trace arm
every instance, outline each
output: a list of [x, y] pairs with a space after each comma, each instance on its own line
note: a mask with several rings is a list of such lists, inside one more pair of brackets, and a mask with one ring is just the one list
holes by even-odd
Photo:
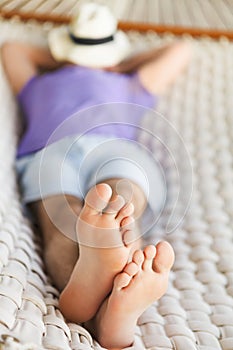
[[158, 49], [156, 48], [137, 55], [129, 59], [122, 62], [116, 66], [109, 69], [119, 73], [129, 73], [137, 70], [140, 81], [147, 90], [156, 95], [164, 93], [168, 87], [172, 84], [187, 65], [191, 56], [191, 49], [190, 44], [184, 41], [178, 41], [176, 42]]
[[147, 63], [156, 59], [160, 56], [167, 50], [168, 46], [169, 45], [158, 48], [153, 48], [130, 57], [121, 62], [117, 65], [108, 69], [109, 70], [120, 73], [130, 73], [136, 71], [142, 66]]
[[173, 43], [166, 47], [164, 51], [156, 58], [152, 60], [141, 66], [138, 70], [138, 75], [141, 82], [143, 86], [145, 86], [147, 90], [156, 95], [160, 95], [165, 93], [168, 88], [173, 84], [187, 66], [190, 61], [192, 53], [191, 44], [185, 41], [178, 41]]
[[38, 74], [40, 69], [51, 69], [59, 67], [61, 64], [56, 62], [52, 57], [48, 49], [42, 47], [38, 47], [32, 46], [28, 44], [16, 42], [7, 42], [3, 44], [1, 49], [1, 53], [3, 65], [7, 76], [14, 93], [18, 93], [29, 79]]

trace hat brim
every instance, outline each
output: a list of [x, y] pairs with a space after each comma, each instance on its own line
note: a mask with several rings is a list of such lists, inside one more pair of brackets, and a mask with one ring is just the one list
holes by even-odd
[[48, 38], [48, 42], [51, 53], [57, 61], [68, 61], [76, 64], [88, 66], [97, 68], [113, 66], [117, 64], [124, 59], [130, 54], [130, 44], [126, 34], [119, 30], [115, 33], [113, 41], [107, 43], [96, 45], [83, 45], [74, 43], [71, 39], [69, 35], [67, 27], [59, 27], [61, 28], [56, 28], [50, 31]]

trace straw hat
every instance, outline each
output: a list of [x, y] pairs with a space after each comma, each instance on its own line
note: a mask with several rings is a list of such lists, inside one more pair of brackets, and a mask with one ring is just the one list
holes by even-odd
[[106, 6], [94, 3], [86, 3], [80, 6], [78, 13], [73, 18], [68, 28], [64, 27], [56, 28], [50, 31], [48, 39], [50, 50], [54, 58], [58, 61], [68, 61], [73, 63], [90, 67], [94, 67], [98, 68], [116, 65], [130, 54], [130, 45], [127, 36], [121, 31], [117, 30], [117, 21]]

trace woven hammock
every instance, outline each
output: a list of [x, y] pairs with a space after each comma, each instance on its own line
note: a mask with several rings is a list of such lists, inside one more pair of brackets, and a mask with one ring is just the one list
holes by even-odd
[[[194, 36], [200, 36], [207, 35], [214, 38], [219, 38], [223, 36], [233, 40], [233, 4], [231, 0], [197, 0], [193, 1], [187, 0], [126, 0], [122, 1], [114, 0], [95, 0], [110, 7], [112, 11], [119, 20], [119, 27], [124, 30], [128, 30], [132, 29], [142, 31], [146, 31], [151, 30], [160, 33], [170, 32], [177, 35], [181, 35], [184, 33]], [[78, 6], [88, 0], [0, 0], [0, 15], [6, 18], [17, 17], [27, 20], [33, 18], [40, 22], [66, 23], [70, 21], [71, 14], [75, 12]]]
[[[160, 300], [156, 302], [140, 317], [135, 333], [135, 342], [132, 349], [141, 350], [233, 350], [233, 235], [232, 231], [233, 217], [233, 172], [232, 155], [233, 133], [233, 102], [232, 98], [233, 86], [233, 44], [225, 38], [215, 41], [207, 37], [197, 40], [190, 37], [195, 49], [194, 57], [187, 70], [161, 100], [158, 109], [174, 126], [183, 139], [190, 156], [193, 172], [193, 185], [191, 202], [189, 209], [178, 227], [171, 234], [166, 234], [161, 223], [147, 240], [155, 244], [162, 239], [167, 239], [175, 249], [176, 259], [170, 278], [169, 290]], [[19, 127], [17, 106], [1, 66], [0, 70], [0, 201], [0, 350], [43, 350], [47, 349], [66, 350], [81, 350], [102, 349], [84, 328], [76, 324], [67, 324], [58, 308], [58, 293], [47, 276], [41, 256], [40, 241], [32, 229], [28, 220], [23, 216], [14, 168], [14, 160]], [[0, 22], [1, 42], [17, 39], [36, 44], [46, 44], [46, 34], [51, 24], [40, 25], [32, 21], [23, 23], [16, 19]], [[129, 36], [133, 44], [147, 46], [158, 45], [174, 40], [171, 34], [161, 37], [152, 32], [143, 34], [131, 31]], [[176, 138], [167, 134], [167, 145], [172, 148], [180, 167], [183, 186], [188, 182], [190, 174], [182, 162], [182, 155]], [[177, 190], [177, 186], [172, 163], [168, 160], [165, 165], [169, 192], [168, 199], [172, 199]], [[163, 222], [167, 221], [170, 215], [169, 204], [163, 215]], [[149, 121], [151, 130], [165, 127]]]

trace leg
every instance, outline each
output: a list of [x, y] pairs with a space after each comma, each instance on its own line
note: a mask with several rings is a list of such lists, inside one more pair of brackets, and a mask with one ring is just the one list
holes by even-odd
[[170, 245], [166, 242], [160, 242], [156, 247], [152, 246], [147, 246], [143, 251], [139, 250], [134, 253], [132, 262], [126, 266], [122, 272], [118, 274], [115, 278], [112, 292], [108, 298], [104, 301], [95, 318], [87, 323], [86, 326], [98, 340], [102, 346], [108, 349], [121, 349], [132, 345], [134, 338], [135, 329], [138, 317], [145, 311], [148, 306], [158, 299], [165, 293], [167, 286], [169, 273], [174, 261], [174, 254]]
[[191, 54], [191, 50], [190, 45], [186, 42], [181, 41], [170, 45], [162, 51], [153, 59], [146, 63], [138, 69], [139, 78], [144, 86], [152, 93], [156, 95], [163, 94], [170, 85], [176, 80], [179, 75], [187, 65], [190, 60]]
[[[55, 285], [60, 291], [64, 289], [69, 280], [71, 274], [78, 258], [78, 244], [73, 240], [68, 238], [63, 232], [65, 232], [69, 236], [75, 236], [75, 228], [76, 222], [74, 212], [78, 216], [82, 207], [82, 201], [75, 197], [66, 195], [64, 200], [63, 194], [46, 198], [30, 204], [30, 208], [35, 216], [37, 222], [38, 222], [43, 238], [43, 246], [44, 259], [47, 270]], [[58, 223], [58, 219], [60, 231], [54, 223]]]

